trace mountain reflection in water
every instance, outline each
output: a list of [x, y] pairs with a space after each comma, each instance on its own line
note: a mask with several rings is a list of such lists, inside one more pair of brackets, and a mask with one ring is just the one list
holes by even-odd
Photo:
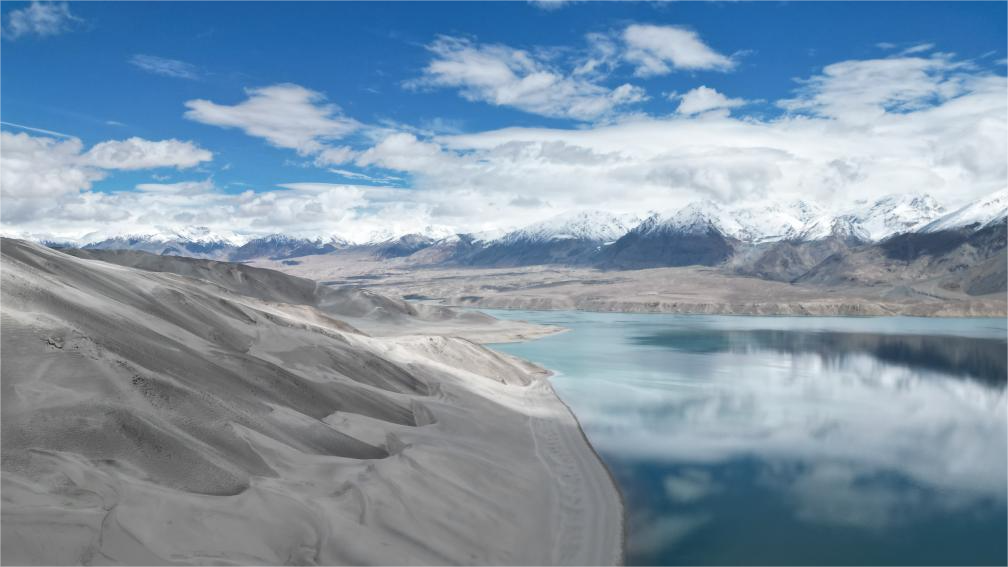
[[1008, 331], [1003, 320], [965, 320], [733, 317], [494, 311], [493, 315], [566, 326], [572, 331], [533, 342], [494, 346], [556, 370], [555, 388], [575, 412], [597, 450], [613, 472], [626, 499], [628, 520], [627, 563], [637, 564], [1006, 564], [1008, 423], [1006, 416], [1006, 375], [1008, 371]]
[[827, 361], [840, 365], [851, 355], [869, 355], [881, 361], [906, 368], [940, 372], [950, 376], [968, 377], [1003, 388], [1008, 380], [1008, 353], [1004, 340], [970, 337], [839, 332], [799, 332], [780, 330], [705, 330], [666, 331], [632, 338], [638, 345], [661, 346], [687, 352], [702, 353], [727, 352], [749, 352], [759, 350], [770, 350], [791, 354], [815, 353]]

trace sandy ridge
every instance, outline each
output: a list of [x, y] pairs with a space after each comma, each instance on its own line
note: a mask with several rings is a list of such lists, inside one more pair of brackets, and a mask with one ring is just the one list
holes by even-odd
[[[569, 411], [552, 391], [542, 369], [457, 337], [423, 335], [424, 318], [395, 312], [397, 303], [359, 294], [340, 298], [362, 323], [384, 317], [384, 336], [367, 336], [341, 319], [338, 311], [233, 293], [224, 274], [213, 274], [213, 281], [78, 259], [30, 244], [2, 241], [3, 453], [2, 558], [5, 563], [50, 564], [208, 564], [610, 564], [621, 558], [622, 515], [618, 492]], [[450, 325], [479, 327], [482, 319], [461, 317]], [[394, 335], [388, 319], [400, 319], [407, 334]], [[443, 311], [434, 327], [447, 333]]]

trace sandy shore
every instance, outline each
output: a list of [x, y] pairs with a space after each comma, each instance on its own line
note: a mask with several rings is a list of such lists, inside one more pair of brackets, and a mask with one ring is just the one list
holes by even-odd
[[622, 558], [622, 507], [617, 490], [568, 409], [555, 395], [542, 368], [479, 346], [477, 340], [519, 339], [557, 331], [525, 324], [493, 323], [481, 314], [463, 314], [437, 307], [414, 307], [355, 290], [337, 294], [294, 279], [229, 264], [201, 264], [158, 270], [80, 259], [19, 241], [2, 241], [2, 561], [9, 564], [613, 564]]

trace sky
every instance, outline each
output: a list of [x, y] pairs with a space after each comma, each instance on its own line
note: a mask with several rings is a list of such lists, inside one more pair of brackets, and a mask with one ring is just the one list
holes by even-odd
[[473, 232], [515, 227], [574, 211], [596, 209], [619, 213], [666, 212], [703, 198], [729, 207], [804, 199], [839, 210], [892, 193], [927, 193], [952, 208], [1008, 186], [1008, 83], [1006, 79], [1006, 2], [720, 3], [539, 2], [75, 3], [0, 3], [0, 233], [26, 237], [86, 241], [119, 234], [169, 233], [201, 226], [218, 233], [335, 236], [361, 241], [383, 234]]

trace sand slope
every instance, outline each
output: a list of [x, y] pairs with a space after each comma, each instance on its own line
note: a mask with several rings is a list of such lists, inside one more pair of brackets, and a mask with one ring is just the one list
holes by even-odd
[[[622, 512], [617, 491], [571, 415], [554, 394], [542, 370], [457, 337], [422, 335], [425, 326], [478, 328], [477, 321], [459, 322], [450, 310], [422, 314], [398, 311], [377, 296], [319, 294], [312, 283], [273, 273], [253, 273], [230, 264], [176, 266], [168, 271], [148, 257], [146, 270], [79, 258], [19, 241], [2, 240], [2, 254], [2, 562], [9, 564], [456, 564], [593, 564], [618, 562], [621, 556]], [[365, 335], [344, 319], [384, 330], [383, 337]]]
[[533, 338], [560, 331], [557, 327], [525, 324], [519, 321], [500, 320], [475, 311], [459, 311], [438, 306], [413, 303], [379, 294], [353, 286], [320, 285], [314, 280], [290, 275], [277, 271], [240, 264], [173, 256], [160, 256], [138, 251], [70, 249], [65, 252], [83, 258], [94, 259], [149, 271], [173, 273], [214, 283], [235, 293], [261, 299], [311, 306], [351, 324], [373, 335], [397, 335], [412, 332], [463, 337], [478, 342], [506, 342]]

